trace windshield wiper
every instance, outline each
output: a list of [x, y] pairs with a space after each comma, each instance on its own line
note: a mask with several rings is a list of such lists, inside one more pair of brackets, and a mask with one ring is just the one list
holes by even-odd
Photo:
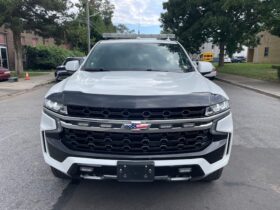
[[110, 71], [109, 69], [99, 68], [85, 68], [82, 70], [90, 72], [97, 72]]

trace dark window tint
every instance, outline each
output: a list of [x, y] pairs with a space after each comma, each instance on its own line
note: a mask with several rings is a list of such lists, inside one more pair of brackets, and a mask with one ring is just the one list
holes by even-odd
[[265, 47], [264, 51], [264, 55], [265, 57], [269, 56], [269, 47]]
[[122, 71], [126, 71], [135, 70], [133, 71], [149, 70], [179, 72], [184, 72], [193, 71], [191, 64], [188, 58], [180, 45], [176, 44], [167, 44], [145, 43], [99, 43], [90, 55], [87, 61], [84, 66], [84, 69], [98, 69]]

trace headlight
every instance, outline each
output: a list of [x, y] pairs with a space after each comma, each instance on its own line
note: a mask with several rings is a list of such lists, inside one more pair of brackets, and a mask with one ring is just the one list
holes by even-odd
[[62, 104], [52, 101], [48, 99], [45, 99], [44, 105], [45, 107], [54, 111], [57, 112], [64, 114], [67, 114], [67, 107]]
[[229, 103], [229, 101], [224, 101], [224, 102], [217, 104], [211, 106], [206, 108], [206, 112], [205, 114], [206, 116], [210, 116], [224, 111], [230, 108]]

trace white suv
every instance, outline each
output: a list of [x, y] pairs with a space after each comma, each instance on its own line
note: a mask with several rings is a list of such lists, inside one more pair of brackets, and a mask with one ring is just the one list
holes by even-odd
[[[232, 116], [229, 105], [229, 99], [225, 92], [218, 86], [202, 76], [193, 64], [185, 50], [177, 41], [154, 39], [116, 39], [98, 42], [94, 47], [84, 62], [72, 76], [53, 86], [46, 95], [44, 105], [41, 122], [41, 137], [44, 159], [51, 168], [55, 176], [62, 178], [81, 178], [98, 180], [111, 179], [126, 182], [134, 181], [139, 182], [150, 182], [156, 180], [178, 181], [183, 180], [201, 180], [210, 181], [218, 179], [221, 175], [223, 169], [228, 163], [231, 151], [233, 127]], [[73, 71], [76, 64], [74, 60], [66, 68]]]

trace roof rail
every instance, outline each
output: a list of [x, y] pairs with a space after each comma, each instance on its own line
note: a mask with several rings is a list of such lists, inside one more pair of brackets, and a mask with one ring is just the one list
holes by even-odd
[[175, 34], [138, 34], [114, 33], [103, 33], [103, 38], [106, 39], [130, 39], [145, 38], [162, 39], [175, 39]]

